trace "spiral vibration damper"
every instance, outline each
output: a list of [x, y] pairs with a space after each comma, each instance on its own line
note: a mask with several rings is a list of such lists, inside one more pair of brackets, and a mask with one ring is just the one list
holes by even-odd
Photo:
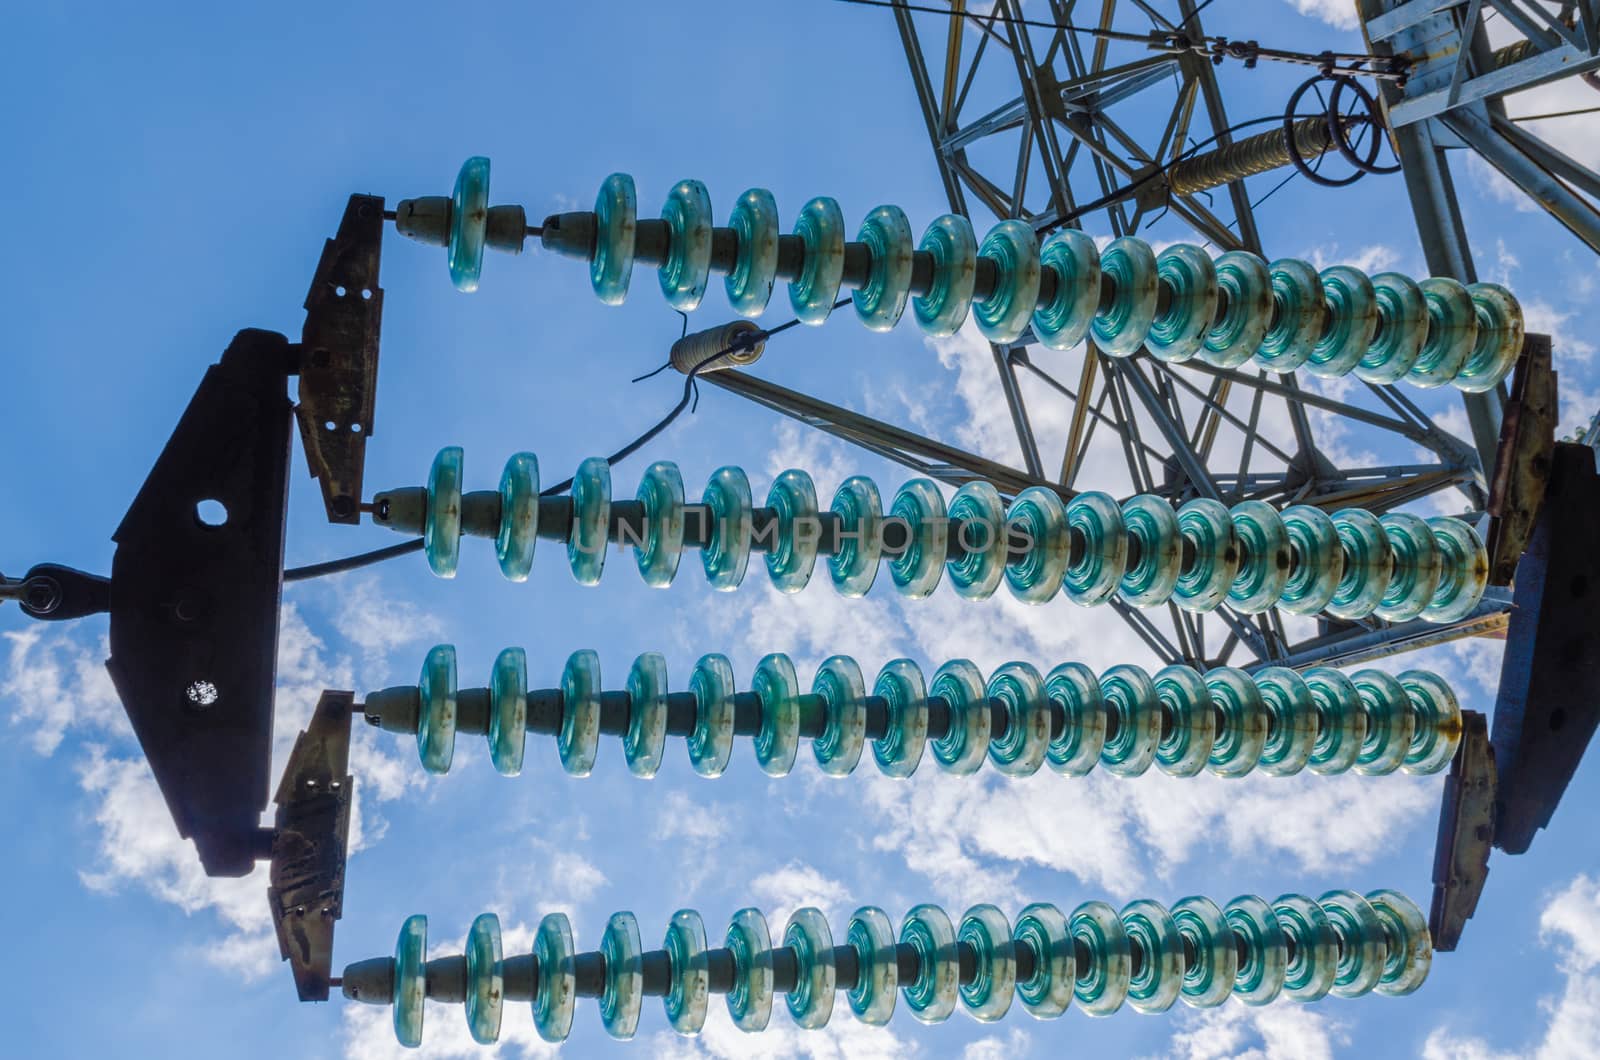
[[692, 767], [702, 776], [719, 777], [729, 768], [736, 737], [751, 736], [758, 765], [770, 776], [790, 773], [803, 738], [810, 740], [818, 768], [833, 777], [853, 773], [868, 747], [880, 772], [897, 779], [911, 776], [929, 752], [942, 772], [968, 776], [987, 763], [1006, 776], [1030, 776], [1044, 767], [1065, 775], [1084, 775], [1097, 766], [1125, 778], [1156, 769], [1173, 776], [1315, 773], [1433, 774], [1447, 768], [1461, 739], [1462, 713], [1451, 687], [1435, 673], [1312, 669], [1303, 674], [1277, 666], [1250, 673], [1224, 666], [1204, 672], [1176, 664], [1150, 674], [1136, 664], [1115, 665], [1098, 676], [1080, 662], [1063, 663], [1043, 674], [1029, 662], [1007, 662], [987, 679], [969, 659], [948, 660], [928, 678], [910, 658], [889, 661], [869, 687], [855, 658], [836, 654], [823, 662], [805, 693], [792, 660], [780, 652], [761, 658], [745, 692], [738, 691], [730, 660], [716, 652], [699, 658], [683, 691], [670, 692], [665, 659], [652, 651], [634, 660], [622, 689], [603, 691], [598, 653], [583, 649], [569, 656], [556, 687], [529, 690], [526, 652], [512, 647], [497, 655], [487, 687], [459, 688], [455, 648], [439, 644], [427, 654], [418, 683], [370, 693], [362, 709], [369, 724], [415, 737], [422, 765], [433, 774], [450, 770], [458, 733], [485, 735], [494, 767], [505, 776], [521, 773], [527, 732], [555, 737], [563, 769], [580, 777], [592, 772], [602, 734], [620, 737], [629, 771], [652, 778], [663, 763], [667, 736], [684, 737]]
[[462, 535], [493, 537], [502, 574], [517, 582], [529, 576], [538, 538], [564, 542], [573, 575], [582, 584], [599, 583], [610, 543], [632, 548], [645, 583], [659, 588], [673, 582], [684, 548], [698, 548], [708, 581], [717, 590], [733, 590], [743, 581], [753, 552], [763, 553], [770, 578], [781, 591], [796, 592], [808, 584], [819, 557], [825, 557], [834, 587], [845, 596], [865, 595], [884, 562], [899, 593], [925, 599], [947, 575], [957, 594], [974, 599], [993, 596], [1002, 581], [1019, 600], [1040, 605], [1060, 595], [1087, 607], [1116, 598], [1139, 608], [1171, 603], [1200, 614], [1225, 604], [1248, 615], [1275, 608], [1294, 613], [1451, 623], [1469, 614], [1484, 596], [1488, 575], [1486, 548], [1474, 528], [1458, 519], [1340, 509], [1331, 515], [1304, 503], [1280, 511], [1254, 499], [1227, 507], [1209, 498], [1192, 499], [1176, 509], [1155, 495], [1137, 495], [1121, 503], [1103, 492], [1080, 492], [1067, 499], [1052, 489], [1030, 486], [1006, 504], [992, 485], [978, 480], [961, 487], [948, 503], [933, 481], [917, 478], [901, 486], [886, 509], [877, 485], [863, 475], [845, 479], [824, 511], [810, 475], [790, 468], [775, 479], [763, 507], [756, 507], [746, 472], [730, 465], [714, 471], [699, 504], [688, 504], [678, 466], [662, 460], [649, 466], [633, 501], [613, 501], [610, 465], [602, 458], [585, 459], [573, 479], [570, 496], [540, 497], [538, 458], [526, 452], [510, 457], [497, 490], [462, 493], [463, 452], [452, 446], [438, 453], [425, 486], [379, 492], [371, 505], [375, 521], [399, 531], [423, 534], [429, 567], [440, 577], [455, 575]]
[[608, 1035], [633, 1038], [645, 996], [661, 997], [669, 1023], [679, 1034], [697, 1035], [705, 1023], [712, 994], [724, 994], [734, 1024], [748, 1033], [766, 1029], [778, 994], [798, 1027], [817, 1029], [829, 1023], [840, 991], [859, 1022], [887, 1024], [900, 996], [916, 1020], [942, 1023], [960, 1006], [977, 1021], [999, 1021], [1017, 998], [1036, 1019], [1060, 1018], [1075, 1002], [1090, 1016], [1109, 1016], [1126, 1004], [1143, 1013], [1165, 1012], [1180, 1000], [1193, 1007], [1216, 1007], [1232, 996], [1252, 1006], [1285, 997], [1302, 1002], [1367, 994], [1406, 995], [1421, 986], [1431, 966], [1432, 948], [1426, 921], [1414, 903], [1399, 892], [1334, 890], [1316, 899], [1289, 893], [1272, 902], [1246, 894], [1221, 907], [1206, 897], [1186, 897], [1168, 907], [1143, 898], [1118, 909], [1102, 901], [1087, 901], [1067, 915], [1048, 902], [1028, 905], [1011, 921], [993, 904], [974, 905], [956, 921], [937, 905], [913, 906], [896, 930], [886, 911], [870, 905], [856, 910], [837, 939], [822, 911], [809, 907], [796, 909], [778, 936], [755, 907], [736, 912], [720, 947], [711, 946], [701, 913], [685, 908], [673, 914], [660, 949], [645, 950], [636, 916], [622, 911], [610, 916], [597, 951], [578, 952], [568, 916], [554, 912], [541, 919], [529, 954], [506, 955], [497, 916], [483, 913], [471, 925], [463, 955], [426, 959], [427, 917], [415, 914], [403, 923], [394, 955], [347, 965], [341, 982], [345, 998], [392, 1007], [396, 1037], [406, 1047], [423, 1041], [424, 999], [463, 1004], [471, 1036], [484, 1045], [498, 1040], [505, 1002], [527, 1003], [542, 1039], [561, 1043], [571, 1033], [577, 997], [595, 998]]
[[[588, 261], [594, 292], [609, 305], [625, 301], [635, 264], [655, 265], [666, 301], [683, 312], [699, 307], [713, 272], [724, 274], [728, 301], [739, 315], [757, 318], [767, 307], [777, 281], [785, 281], [796, 318], [821, 325], [847, 287], [859, 318], [870, 330], [892, 330], [909, 307], [926, 334], [953, 335], [971, 315], [984, 337], [997, 344], [1015, 343], [1028, 331], [1042, 345], [1065, 351], [1088, 339], [1105, 354], [1126, 358], [1141, 349], [1172, 364], [1197, 358], [1215, 367], [1233, 368], [1253, 359], [1256, 366], [1285, 374], [1300, 369], [1329, 378], [1353, 373], [1367, 382], [1490, 391], [1509, 373], [1522, 348], [1523, 312], [1515, 297], [1498, 285], [1432, 277], [1418, 282], [1393, 271], [1370, 276], [1348, 265], [1317, 269], [1300, 259], [1265, 260], [1245, 251], [1228, 251], [1214, 260], [1200, 247], [1179, 243], [1160, 251], [1131, 236], [1101, 246], [1079, 230], [1058, 230], [1043, 240], [1017, 219], [1001, 221], [979, 243], [969, 220], [955, 213], [941, 216], [916, 240], [905, 213], [893, 204], [875, 207], [849, 242], [838, 202], [822, 196], [805, 203], [790, 235], [780, 232], [776, 203], [768, 190], [754, 187], [738, 197], [726, 227], [714, 227], [709, 193], [701, 181], [683, 180], [672, 188], [659, 219], [639, 218], [633, 178], [620, 172], [605, 179], [593, 211], [554, 215], [538, 230], [545, 248]], [[477, 289], [485, 246], [519, 250], [521, 207], [488, 207], [489, 161], [475, 156], [462, 167], [453, 196], [403, 201], [398, 211], [402, 233], [446, 248], [452, 280], [464, 292]], [[1313, 118], [1174, 166], [1171, 180], [1178, 190], [1195, 190], [1326, 151], [1332, 136], [1325, 119]]]

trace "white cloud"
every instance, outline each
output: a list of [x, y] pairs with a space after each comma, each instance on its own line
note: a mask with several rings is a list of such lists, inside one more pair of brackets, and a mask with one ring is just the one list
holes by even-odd
[[849, 913], [849, 892], [838, 880], [828, 877], [815, 868], [797, 861], [793, 861], [784, 867], [755, 877], [750, 883], [751, 898], [763, 911], [775, 934], [781, 931], [795, 909], [811, 906], [821, 910], [836, 933], [842, 931]]
[[748, 1034], [736, 1028], [720, 998], [713, 1000], [704, 1029], [698, 1038], [685, 1038], [668, 1031], [657, 1032], [648, 1039], [649, 1053], [661, 1060], [692, 1060], [699, 1057], [720, 1060], [786, 1060], [803, 1057], [812, 1060], [892, 1060], [921, 1054], [916, 1043], [900, 1037], [888, 1028], [864, 1025], [855, 1019], [842, 995], [838, 995], [830, 1022], [819, 1030], [803, 1030], [793, 1025], [781, 997], [775, 1001], [773, 1017], [766, 1031]]
[[35, 626], [2, 635], [9, 645], [4, 676], [0, 680], [0, 697], [11, 701], [9, 723], [27, 730], [28, 743], [41, 755], [53, 755], [69, 729], [132, 734], [103, 661], [110, 648], [103, 638], [93, 653], [66, 633]]
[[1256, 1008], [1246, 1006], [1236, 1000], [1231, 1000], [1225, 1005], [1180, 1016], [1183, 1027], [1173, 1035], [1168, 1055], [1173, 1060], [1267, 1060], [1332, 1060], [1336, 1046], [1347, 1045], [1349, 1040], [1340, 1025], [1314, 1009], [1288, 1003]]
[[371, 682], [383, 680], [388, 657], [398, 648], [439, 636], [441, 628], [435, 617], [425, 613], [409, 602], [396, 600], [382, 595], [376, 578], [363, 578], [340, 586], [339, 606], [334, 616], [334, 624], [340, 635], [363, 653], [364, 670], [376, 670], [374, 674], [362, 674]]
[[1437, 1027], [1428, 1037], [1423, 1055], [1429, 1060], [1509, 1060], [1526, 1057], [1536, 1060], [1560, 1060], [1593, 1056], [1595, 1043], [1600, 1041], [1600, 879], [1580, 874], [1551, 900], [1540, 917], [1540, 939], [1545, 948], [1554, 952], [1565, 981], [1559, 994], [1542, 1000], [1539, 1008], [1548, 1018], [1541, 1039], [1525, 1049], [1501, 1052], [1483, 1038], [1458, 1035], [1450, 1027]]
[[1300, 14], [1317, 19], [1331, 26], [1346, 30], [1353, 30], [1358, 27], [1359, 21], [1354, 0], [1284, 0]]
[[[493, 1046], [480, 1045], [470, 1036], [461, 1005], [434, 1003], [426, 1002], [424, 1014], [424, 1053], [401, 1046], [395, 1038], [390, 1007], [348, 1003], [344, 1011], [344, 1056], [349, 1060], [410, 1060], [420, 1055], [446, 1060], [496, 1060], [513, 1056], [527, 1060], [558, 1055], [558, 1047], [542, 1040], [534, 1028], [529, 1007], [524, 1003], [507, 1003], [503, 1015], [500, 1040]], [[598, 1019], [592, 1010], [584, 1014]]]
[[682, 790], [669, 790], [660, 799], [653, 836], [659, 839], [683, 838], [696, 843], [708, 843], [723, 839], [731, 829], [731, 824], [727, 816], [720, 809], [715, 811], [697, 803]]
[[962, 1060], [1007, 1060], [1025, 1054], [1031, 1046], [1031, 1037], [1019, 1028], [1012, 1028], [1006, 1035], [992, 1035], [970, 1043], [964, 1049], [961, 1055]]

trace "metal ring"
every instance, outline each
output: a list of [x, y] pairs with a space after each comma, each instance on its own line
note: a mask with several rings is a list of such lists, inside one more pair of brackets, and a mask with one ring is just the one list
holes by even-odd
[[[1294, 127], [1296, 120], [1296, 107], [1306, 91], [1328, 77], [1319, 73], [1303, 82], [1291, 95], [1285, 111], [1283, 126], [1286, 150], [1297, 171], [1315, 184], [1327, 187], [1342, 187], [1353, 183], [1365, 174], [1360, 169], [1344, 178], [1331, 178], [1323, 176], [1314, 171], [1300, 153], [1295, 142]], [[1338, 131], [1330, 129], [1330, 134], [1336, 143], [1342, 144], [1342, 138]]]
[[[1382, 166], [1374, 164], [1380, 148], [1382, 124], [1379, 120], [1376, 100], [1364, 86], [1349, 75], [1334, 77], [1334, 86], [1329, 96], [1328, 113], [1330, 133], [1338, 150], [1353, 165], [1363, 172], [1383, 175], [1399, 172], [1402, 167], [1398, 160], [1394, 165]], [[1347, 86], [1355, 91], [1366, 112], [1366, 120], [1373, 125], [1375, 132], [1367, 157], [1364, 161], [1357, 156], [1353, 147], [1346, 142], [1342, 123], [1338, 119], [1339, 103], [1342, 91]]]

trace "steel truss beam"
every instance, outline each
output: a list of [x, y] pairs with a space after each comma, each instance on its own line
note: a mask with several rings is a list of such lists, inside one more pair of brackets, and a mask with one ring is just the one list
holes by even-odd
[[[990, 349], [1017, 440], [1017, 468], [739, 372], [717, 372], [708, 381], [951, 485], [985, 477], [1009, 496], [1030, 485], [1049, 485], [1065, 495], [1098, 485], [1085, 479], [1085, 462], [1098, 435], [1121, 449], [1133, 489], [1182, 500], [1197, 496], [1387, 509], [1443, 489], [1458, 489], [1474, 511], [1487, 501], [1479, 451], [1440, 429], [1402, 393], [1385, 388], [1362, 389], [1363, 404], [1302, 387], [1295, 377], [1107, 357], [1091, 347], [1067, 353], [1031, 348], [1028, 334], [1017, 345]], [[1076, 32], [1086, 26], [1203, 34], [1194, 0], [1157, 5], [1145, 0], [1046, 0], [1023, 9], [1020, 0], [999, 0], [983, 13], [968, 12], [963, 0], [951, 0], [952, 18], [915, 13], [902, 3], [893, 12], [946, 196], [953, 211], [967, 215], [975, 201], [1000, 218], [1021, 218], [1040, 230], [1099, 217], [1113, 235], [1132, 234], [1163, 212], [1182, 220], [1216, 250], [1263, 248], [1243, 181], [1217, 188], [1215, 197], [1174, 193], [1163, 169], [1192, 147], [1230, 144], [1229, 120], [1211, 64], [1195, 53], [1150, 53]], [[1140, 611], [1118, 606], [1119, 613], [1160, 658], [1207, 666], [1232, 659], [1243, 647], [1260, 663], [1336, 652], [1349, 637], [1406, 642], [1417, 633], [1376, 624], [1330, 626], [1312, 640], [1292, 644], [1277, 615], [1245, 616], [1223, 609], [1205, 621], [1173, 609]], [[1315, 423], [1338, 417], [1423, 451], [1422, 462], [1340, 468], [1317, 447]], [[1041, 400], [1064, 401], [1071, 421], [1062, 452], [1043, 452], [1028, 406]], [[1021, 26], [1023, 17], [1055, 22], [1053, 29]]]

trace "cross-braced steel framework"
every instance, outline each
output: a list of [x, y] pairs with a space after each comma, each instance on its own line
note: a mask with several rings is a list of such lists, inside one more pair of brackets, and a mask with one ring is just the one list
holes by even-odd
[[[1468, 403], [1475, 445], [1442, 430], [1402, 388], [1356, 384], [1333, 386], [1257, 370], [1221, 370], [1194, 360], [1179, 367], [1144, 356], [1112, 359], [1091, 346], [1065, 354], [1037, 346], [1027, 333], [1015, 345], [991, 347], [1000, 390], [1015, 430], [1020, 467], [974, 454], [740, 372], [718, 373], [712, 381], [787, 415], [952, 484], [985, 477], [1010, 494], [1028, 485], [1157, 493], [1179, 501], [1197, 496], [1386, 510], [1442, 490], [1458, 490], [1463, 511], [1480, 513], [1487, 499], [1484, 467], [1492, 467], [1503, 394], [1488, 394]], [[1060, 225], [1099, 228], [1113, 236], [1135, 233], [1162, 213], [1183, 222], [1215, 252], [1241, 248], [1266, 255], [1242, 178], [1197, 191], [1174, 186], [1169, 168], [1198, 150], [1235, 142], [1212, 63], [1193, 49], [1103, 39], [1095, 31], [1114, 30], [1150, 38], [1182, 33], [1193, 41], [1204, 35], [1194, 0], [1051, 1], [1042, 5], [1000, 0], [978, 12], [950, 0], [951, 14], [921, 12], [898, 0], [893, 11], [950, 208], [970, 216], [976, 203], [998, 218], [1022, 218], [1041, 232]], [[1140, 611], [1116, 604], [1121, 615], [1162, 659], [1201, 665], [1245, 662], [1241, 650], [1261, 663], [1363, 658], [1504, 627], [1507, 595], [1492, 587], [1478, 611], [1451, 627], [1321, 620], [1313, 636], [1294, 640], [1276, 612], [1250, 617], [1224, 607], [1205, 619], [1176, 609]], [[1065, 440], [1048, 450], [1035, 430], [1041, 400], [1064, 403]], [[1360, 456], [1339, 440], [1347, 432], [1360, 440]]]

